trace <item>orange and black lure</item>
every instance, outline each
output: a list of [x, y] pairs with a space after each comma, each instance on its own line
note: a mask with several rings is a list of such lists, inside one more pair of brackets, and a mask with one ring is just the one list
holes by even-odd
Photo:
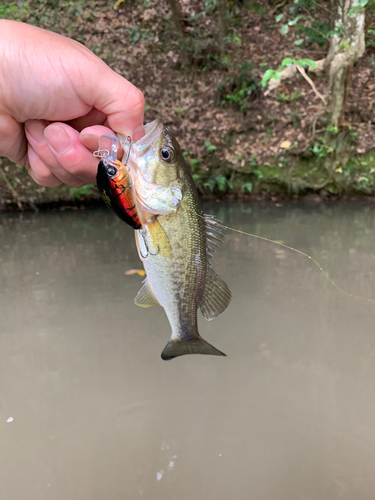
[[102, 198], [108, 207], [122, 220], [135, 229], [141, 229], [142, 227], [136, 208], [134, 193], [132, 187], [132, 181], [128, 169], [121, 161], [117, 160], [105, 163], [102, 159], [99, 163], [97, 173], [97, 185]]

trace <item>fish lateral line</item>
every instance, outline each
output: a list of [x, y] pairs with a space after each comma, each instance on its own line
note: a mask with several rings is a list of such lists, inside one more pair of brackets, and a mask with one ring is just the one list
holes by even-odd
[[[288, 245], [272, 239], [258, 235], [257, 235], [227, 226], [215, 219], [215, 225], [224, 229], [255, 238], [272, 243], [285, 248], [289, 250], [293, 251], [307, 258], [313, 262], [317, 266], [319, 270], [330, 283], [340, 292], [352, 298], [359, 300], [364, 301], [375, 304], [375, 299], [360, 296], [349, 292], [341, 288], [328, 274], [319, 263], [318, 261], [311, 256], [304, 252]], [[200, 215], [200, 217], [205, 218], [204, 216]]]

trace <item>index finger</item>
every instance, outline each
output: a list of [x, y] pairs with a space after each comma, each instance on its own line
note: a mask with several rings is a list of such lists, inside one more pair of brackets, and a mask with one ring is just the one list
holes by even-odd
[[107, 115], [107, 121], [110, 128], [116, 132], [120, 133], [125, 136], [133, 136], [134, 130], [143, 124], [145, 100], [143, 94], [139, 89], [105, 65], [106, 70], [103, 72], [103, 76], [93, 88], [93, 106]]

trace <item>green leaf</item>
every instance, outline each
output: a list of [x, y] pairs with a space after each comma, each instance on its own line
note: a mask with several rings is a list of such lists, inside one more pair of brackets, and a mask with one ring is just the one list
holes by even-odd
[[217, 147], [216, 146], [211, 144], [209, 141], [205, 141], [205, 143], [206, 149], [208, 153], [212, 153], [212, 152], [216, 151]]
[[288, 22], [289, 27], [290, 26], [294, 26], [298, 21], [300, 19], [304, 17], [303, 15], [300, 15], [298, 16], [294, 19]]
[[74, 199], [78, 199], [85, 196], [88, 196], [91, 191], [95, 186], [92, 184], [87, 184], [81, 187], [71, 187], [69, 188], [69, 192], [70, 196]]
[[242, 192], [249, 191], [247, 192], [251, 193], [253, 189], [253, 184], [251, 182], [247, 182], [242, 185], [241, 190]]
[[289, 58], [285, 58], [282, 62], [281, 65], [284, 66], [290, 66], [296, 62], [294, 59], [287, 57]]
[[294, 40], [294, 45], [298, 46], [302, 44], [303, 43], [303, 39], [299, 39], [295, 41]]
[[280, 14], [276, 16], [276, 22], [279, 22], [284, 16], [284, 14]]
[[282, 26], [280, 30], [280, 32], [282, 35], [286, 35], [289, 29], [289, 28], [288, 24], [286, 24]]
[[228, 181], [226, 177], [222, 175], [220, 175], [216, 177], [216, 181], [219, 191], [223, 192], [226, 191], [228, 183]]
[[303, 59], [295, 62], [298, 65], [302, 67], [304, 67], [308, 66], [314, 69], [315, 68], [317, 67], [317, 63], [314, 61], [310, 59]]
[[262, 87], [265, 87], [268, 83], [270, 79], [274, 77], [275, 73], [275, 71], [271, 69], [269, 69], [264, 73], [263, 78], [261, 82]]
[[358, 5], [349, 10], [348, 14], [349, 16], [356, 13], [362, 11], [360, 10], [367, 6], [369, 4], [368, 0], [358, 0]]
[[206, 188], [210, 189], [210, 190], [212, 193], [216, 185], [216, 181], [212, 179], [210, 179], [202, 184]]

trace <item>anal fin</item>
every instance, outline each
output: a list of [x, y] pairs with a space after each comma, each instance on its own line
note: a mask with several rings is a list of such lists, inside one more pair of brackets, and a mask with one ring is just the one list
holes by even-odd
[[226, 284], [214, 271], [209, 263], [207, 270], [206, 282], [204, 295], [200, 307], [202, 314], [207, 320], [211, 320], [223, 312], [228, 306], [231, 300], [231, 292]]
[[159, 306], [160, 306], [160, 304], [149, 284], [147, 278], [143, 281], [143, 286], [142, 286], [134, 300], [134, 303], [138, 306], [146, 308], [146, 307]]

